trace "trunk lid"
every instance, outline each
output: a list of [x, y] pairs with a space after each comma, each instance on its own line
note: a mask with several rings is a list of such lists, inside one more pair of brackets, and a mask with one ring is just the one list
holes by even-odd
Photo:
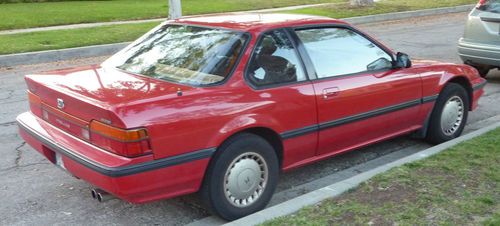
[[67, 129], [71, 126], [64, 125], [68, 120], [66, 119], [73, 117], [87, 123], [93, 120], [97, 120], [122, 128], [127, 128], [127, 123], [120, 119], [115, 111], [119, 106], [122, 110], [124, 106], [151, 101], [169, 94], [174, 94], [179, 90], [185, 91], [193, 89], [189, 87], [171, 83], [137, 75], [127, 73], [111, 68], [106, 68], [95, 66], [90, 66], [52, 71], [41, 74], [31, 75], [27, 75], [25, 79], [30, 92], [38, 96], [42, 103], [42, 107], [50, 113], [58, 116], [59, 120], [49, 122], [63, 129]]

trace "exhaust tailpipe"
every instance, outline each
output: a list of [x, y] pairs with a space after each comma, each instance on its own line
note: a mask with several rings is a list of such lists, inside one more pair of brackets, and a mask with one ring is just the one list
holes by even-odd
[[99, 189], [95, 188], [93, 189], [91, 189], [91, 195], [93, 199], [97, 199], [97, 195], [98, 191], [97, 190]]
[[95, 199], [100, 202], [104, 202], [116, 198], [107, 192], [101, 189], [97, 188], [94, 189], [92, 189], [91, 192], [92, 198]]

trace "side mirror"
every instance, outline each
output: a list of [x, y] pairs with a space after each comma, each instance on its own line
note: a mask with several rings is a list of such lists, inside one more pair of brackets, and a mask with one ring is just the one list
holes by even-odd
[[413, 65], [412, 64], [410, 57], [407, 54], [399, 52], [397, 54], [396, 61], [394, 66], [397, 68], [409, 68]]

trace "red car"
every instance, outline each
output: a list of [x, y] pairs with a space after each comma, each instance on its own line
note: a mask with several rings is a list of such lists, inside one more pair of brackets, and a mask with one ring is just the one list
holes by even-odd
[[169, 198], [199, 191], [207, 206], [222, 217], [231, 220], [250, 214], [264, 208], [274, 192], [280, 171], [286, 171], [371, 144], [406, 134], [413, 134], [434, 143], [444, 142], [460, 135], [465, 125], [469, 111], [476, 109], [485, 84], [477, 70], [469, 66], [410, 59], [406, 54], [394, 52], [365, 33], [342, 21], [322, 17], [279, 14], [232, 14], [184, 18], [163, 23], [100, 65], [53, 71], [48, 73], [25, 76], [31, 110], [17, 117], [21, 135], [28, 143], [52, 162], [75, 176], [124, 200], [134, 203], [141, 203]]

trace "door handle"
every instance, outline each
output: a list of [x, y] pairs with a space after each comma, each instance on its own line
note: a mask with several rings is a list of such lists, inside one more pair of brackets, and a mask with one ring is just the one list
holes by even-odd
[[327, 88], [323, 89], [322, 94], [324, 99], [329, 99], [327, 98], [333, 97], [338, 95], [340, 91], [338, 87], [330, 87], [332, 88]]

